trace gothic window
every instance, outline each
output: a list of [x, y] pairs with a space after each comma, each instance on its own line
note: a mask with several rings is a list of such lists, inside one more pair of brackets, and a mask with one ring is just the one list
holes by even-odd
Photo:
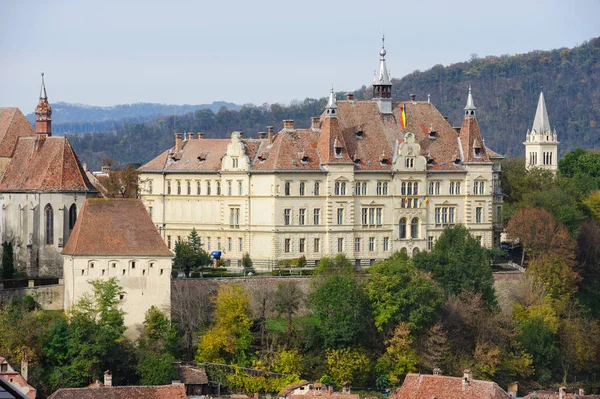
[[343, 182], [341, 184], [341, 195], [346, 195], [346, 184], [347, 183]]
[[238, 159], [237, 157], [233, 157], [232, 160], [233, 168], [238, 168]]
[[76, 204], [74, 204], [70, 207], [69, 212], [69, 229], [71, 230], [73, 229], [76, 222], [77, 216], [77, 208]]
[[406, 238], [407, 221], [406, 218], [402, 218], [400, 219], [399, 228], [399, 238], [402, 239]]
[[46, 237], [45, 243], [48, 245], [52, 245], [54, 241], [54, 224], [53, 209], [51, 205], [47, 204], [45, 208], [45, 239]]
[[411, 222], [411, 238], [418, 238], [418, 228], [419, 222], [418, 218], [413, 218]]

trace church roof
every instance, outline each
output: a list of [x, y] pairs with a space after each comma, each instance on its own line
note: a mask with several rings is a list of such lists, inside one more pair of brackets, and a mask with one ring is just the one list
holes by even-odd
[[173, 256], [172, 252], [168, 249], [147, 212], [142, 202], [136, 199], [118, 199], [90, 198], [85, 200], [78, 216], [72, 233], [62, 252], [65, 255], [96, 255], [133, 256]]
[[0, 157], [10, 157], [18, 137], [35, 137], [35, 130], [19, 109], [15, 107], [11, 107], [9, 108], [0, 108]]
[[468, 385], [463, 388], [463, 378], [438, 375], [408, 374], [405, 379], [402, 385], [392, 396], [393, 398], [404, 399], [429, 399], [433, 398], [442, 399], [508, 399], [511, 397], [494, 382], [477, 380], [470, 379]]
[[551, 130], [543, 92], [540, 92], [540, 95], [533, 124], [532, 130], [538, 133], [545, 133]]
[[88, 179], [67, 137], [57, 137], [42, 135], [35, 137], [19, 137], [12, 153], [11, 158], [0, 180], [0, 191], [7, 192], [39, 191], [70, 192], [95, 192], [95, 189]]

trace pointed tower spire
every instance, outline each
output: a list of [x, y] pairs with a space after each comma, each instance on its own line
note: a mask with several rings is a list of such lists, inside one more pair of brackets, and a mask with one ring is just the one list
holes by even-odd
[[51, 124], [52, 120], [51, 118], [52, 110], [48, 101], [45, 85], [44, 78], [44, 73], [42, 73], [42, 84], [40, 92], [40, 96], [38, 104], [35, 110], [36, 118], [36, 134], [42, 135], [51, 136]]
[[544, 134], [551, 131], [548, 115], [544, 98], [543, 91], [541, 91], [533, 124], [532, 131], [533, 131], [539, 134]]
[[337, 107], [336, 98], [333, 86], [333, 84], [330, 93], [328, 102], [326, 108], [326, 117], [331, 118], [337, 118]]
[[379, 71], [375, 73], [373, 84], [373, 99], [377, 101], [379, 105], [381, 114], [392, 114], [392, 104], [391, 100], [392, 94], [392, 85], [386, 64], [385, 57], [387, 53], [385, 49], [385, 38], [383, 35], [382, 40], [382, 46], [379, 53], [380, 59]]
[[469, 84], [468, 94], [467, 103], [464, 109], [465, 111], [465, 118], [475, 118], [475, 112], [476, 108], [474, 105], [474, 101], [473, 101], [471, 85]]

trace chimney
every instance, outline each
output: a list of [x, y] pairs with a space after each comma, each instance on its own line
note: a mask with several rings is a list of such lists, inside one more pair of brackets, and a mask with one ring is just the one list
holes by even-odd
[[175, 147], [174, 151], [177, 152], [181, 151], [182, 149], [182, 144], [183, 134], [181, 133], [175, 133]]
[[266, 132], [259, 132], [258, 135], [259, 135], [259, 139], [265, 139], [266, 137]]
[[433, 375], [442, 375], [442, 370], [438, 368], [434, 368], [433, 371]]
[[464, 379], [463, 377], [462, 384], [462, 390], [464, 391], [468, 388], [470, 384], [469, 380], [465, 377]]
[[192, 140], [195, 139], [194, 133], [192, 132], [188, 133], [188, 137], [187, 135], [188, 140]]
[[465, 369], [463, 375], [463, 379], [470, 381], [473, 379], [472, 372], [470, 369]]
[[110, 173], [111, 169], [109, 165], [105, 165], [101, 167], [101, 172], [104, 173]]
[[346, 100], [351, 101], [355, 100], [354, 99], [354, 93], [346, 93]]
[[313, 131], [320, 130], [321, 126], [320, 117], [312, 117], [311, 120], [311, 127]]
[[294, 120], [284, 120], [283, 122], [285, 131], [286, 130], [294, 130]]
[[329, 385], [327, 388], [328, 390], [328, 394], [331, 395], [333, 394], [333, 386]]
[[508, 385], [507, 392], [511, 399], [516, 399], [518, 390], [518, 386], [517, 382], [513, 382]]
[[584, 393], [584, 389], [580, 388], [578, 390], [578, 395], [580, 396], [584, 396], [585, 392]]
[[268, 139], [269, 143], [272, 143], [274, 139], [273, 136], [273, 126], [267, 126], [268, 135]]
[[112, 387], [112, 372], [109, 370], [108, 370], [104, 372], [104, 386], [111, 387]]
[[240, 139], [244, 138], [243, 137], [243, 131], [239, 131], [239, 133], [238, 134]]
[[21, 375], [26, 382], [28, 378], [28, 360], [27, 349], [28, 348], [24, 347], [22, 353], [23, 353], [21, 363]]
[[565, 386], [561, 386], [559, 389], [559, 399], [565, 399], [566, 395], [566, 388]]
[[414, 101], [412, 102], [416, 101], [416, 94], [410, 94], [410, 97], [411, 101]]

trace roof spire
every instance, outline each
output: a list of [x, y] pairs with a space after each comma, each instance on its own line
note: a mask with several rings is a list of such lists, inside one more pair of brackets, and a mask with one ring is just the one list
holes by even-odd
[[47, 100], [47, 96], [46, 91], [44, 80], [44, 72], [42, 72], [41, 75], [42, 79], [42, 83], [40, 93], [40, 99], [43, 99]]
[[475, 116], [475, 112], [476, 108], [474, 105], [474, 103], [472, 95], [471, 85], [469, 83], [468, 96], [467, 103], [464, 109], [465, 111], [465, 118], [474, 118]]
[[326, 116], [331, 118], [332, 117], [338, 118], [337, 117], [337, 109], [336, 98], [333, 86], [333, 83], [332, 85], [328, 102], [326, 108]]
[[[538, 133], [545, 133], [551, 131], [548, 115], [544, 97], [543, 92], [541, 90], [533, 125], [532, 130]], [[543, 87], [540, 88], [543, 89]]]
[[385, 57], [387, 53], [385, 49], [385, 38], [386, 37], [382, 36], [382, 47], [379, 53], [380, 55], [380, 60], [379, 73], [375, 75], [374, 85], [391, 85], [391, 83], [385, 60]]

